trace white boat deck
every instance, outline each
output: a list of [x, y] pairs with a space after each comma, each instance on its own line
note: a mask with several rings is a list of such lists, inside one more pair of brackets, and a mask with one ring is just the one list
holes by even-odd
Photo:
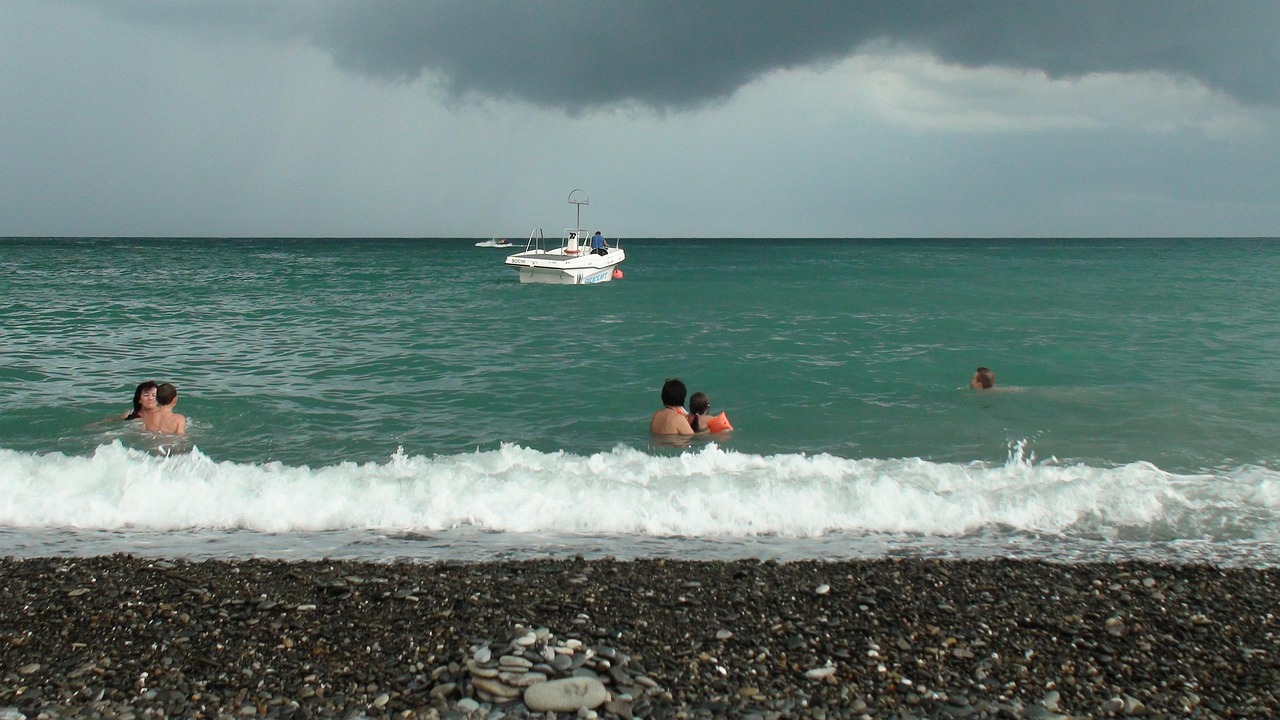
[[577, 227], [566, 228], [559, 248], [545, 248], [546, 239], [541, 228], [534, 228], [523, 251], [507, 256], [504, 264], [518, 270], [521, 283], [594, 284], [609, 281], [623, 274], [616, 267], [626, 260], [626, 254], [617, 240], [613, 247], [604, 248], [604, 254], [593, 251], [590, 246], [590, 234], [581, 228], [580, 207], [589, 202], [582, 190], [574, 190], [569, 197], [569, 203], [578, 206], [579, 215]]

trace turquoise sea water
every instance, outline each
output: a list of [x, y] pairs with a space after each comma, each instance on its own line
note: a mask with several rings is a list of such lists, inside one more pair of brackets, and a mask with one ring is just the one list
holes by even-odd
[[[557, 554], [818, 557], [895, 553], [1040, 556], [1066, 560], [1134, 556], [1275, 565], [1280, 541], [1280, 320], [1275, 313], [1280, 244], [1270, 240], [625, 240], [624, 279], [592, 287], [522, 285], [502, 263], [506, 250], [474, 247], [476, 240], [170, 239], [0, 239], [0, 553], [79, 554], [120, 550], [161, 554], [460, 558]], [[714, 411], [727, 410], [736, 431], [676, 447], [653, 442], [646, 429], [663, 380], [676, 375], [711, 396]], [[109, 417], [127, 410], [134, 385], [145, 379], [174, 382], [191, 425], [184, 441], [155, 437]], [[997, 390], [970, 392], [966, 383], [977, 364], [996, 370]]]

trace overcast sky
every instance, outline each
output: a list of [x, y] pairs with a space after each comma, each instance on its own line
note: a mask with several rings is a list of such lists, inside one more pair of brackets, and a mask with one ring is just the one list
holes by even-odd
[[619, 237], [835, 237], [1280, 236], [1280, 3], [1199, 1], [933, 2], [622, 0], [349, 0], [0, 0], [0, 236], [122, 236], [525, 237], [536, 226], [556, 236], [575, 219], [569, 191], [584, 189], [583, 225]]

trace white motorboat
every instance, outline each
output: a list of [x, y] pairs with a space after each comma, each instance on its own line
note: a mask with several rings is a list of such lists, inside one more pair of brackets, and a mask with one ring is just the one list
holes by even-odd
[[490, 240], [475, 243], [475, 247], [496, 248], [509, 248], [515, 245], [505, 238], [495, 238]]
[[619, 266], [625, 259], [625, 251], [614, 242], [614, 246], [593, 251], [590, 245], [591, 234], [581, 228], [580, 215], [581, 205], [589, 204], [589, 200], [583, 192], [575, 189], [569, 196], [569, 202], [578, 206], [578, 218], [577, 227], [566, 229], [558, 247], [549, 247], [541, 229], [535, 229], [531, 234], [524, 251], [508, 256], [504, 264], [517, 269], [521, 283], [578, 284], [592, 284], [611, 281], [622, 276]]

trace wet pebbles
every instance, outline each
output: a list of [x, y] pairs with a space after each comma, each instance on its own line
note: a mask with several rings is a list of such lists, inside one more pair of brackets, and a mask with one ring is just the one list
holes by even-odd
[[0, 720], [47, 717], [143, 718], [352, 717], [455, 718], [853, 718], [1280, 717], [1280, 570], [1142, 564], [1060, 565], [1021, 561], [680, 562], [551, 560], [473, 564], [382, 564], [258, 561], [188, 562], [114, 556], [82, 559], [0, 559]]

